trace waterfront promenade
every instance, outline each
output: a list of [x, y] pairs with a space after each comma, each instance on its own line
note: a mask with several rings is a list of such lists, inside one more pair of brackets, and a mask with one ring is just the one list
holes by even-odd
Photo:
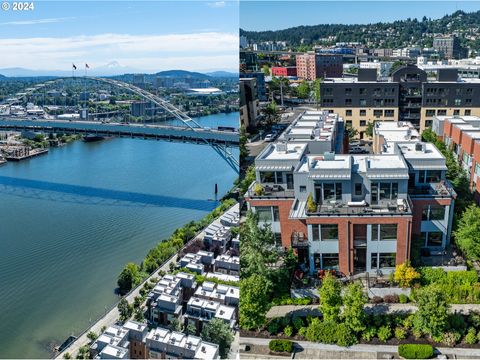
[[[80, 348], [90, 342], [87, 336], [87, 334], [91, 331], [95, 332], [98, 336], [101, 332], [102, 327], [109, 327], [118, 321], [120, 316], [117, 306], [118, 302], [117, 301], [104, 316], [99, 319], [87, 329], [73, 342], [61, 352], [55, 355], [55, 359], [62, 359], [64, 354], [68, 353], [73, 357], [75, 357]], [[170, 269], [170, 264], [176, 262], [177, 254], [175, 254], [153, 273], [140, 284], [129, 292], [124, 298], [130, 303], [133, 303], [135, 297], [140, 295], [140, 291], [144, 284], [154, 278], [161, 278], [160, 273], [163, 272], [168, 272]], [[203, 241], [205, 234], [205, 229], [203, 229], [185, 245], [182, 249], [184, 248], [192, 242], [198, 240]], [[227, 212], [234, 210], [239, 210], [239, 204], [237, 203], [226, 211]], [[217, 218], [211, 224], [220, 225], [220, 219], [223, 214], [222, 214]]]

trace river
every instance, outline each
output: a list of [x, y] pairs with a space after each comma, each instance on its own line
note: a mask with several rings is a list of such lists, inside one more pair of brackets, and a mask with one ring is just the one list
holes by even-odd
[[[53, 344], [59, 345], [71, 334], [79, 334], [117, 300], [114, 290], [117, 276], [125, 264], [130, 261], [139, 263], [150, 248], [187, 222], [201, 218], [216, 206], [214, 188], [217, 182], [220, 196], [230, 189], [237, 175], [213, 149], [204, 145], [179, 144], [150, 140], [113, 138], [93, 143], [75, 142], [60, 148], [51, 149], [49, 154], [17, 163], [8, 163], [0, 169], [0, 358], [50, 358]], [[238, 127], [238, 113], [213, 115], [196, 119], [203, 125], [214, 128], [219, 125]]]

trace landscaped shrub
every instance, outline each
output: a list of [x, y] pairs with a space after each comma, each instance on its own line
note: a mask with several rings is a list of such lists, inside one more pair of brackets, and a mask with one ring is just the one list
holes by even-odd
[[280, 327], [278, 321], [275, 319], [274, 319], [268, 324], [267, 331], [268, 331], [270, 335], [276, 335], [280, 331]]
[[377, 333], [377, 329], [374, 327], [369, 327], [363, 331], [361, 337], [362, 335], [362, 339], [368, 342], [372, 340], [376, 335]]
[[301, 327], [298, 331], [298, 335], [299, 335], [303, 337], [307, 336], [306, 335], [307, 329], [307, 327]]
[[401, 327], [396, 327], [395, 330], [394, 335], [396, 339], [401, 340], [405, 339], [407, 335], [407, 333], [405, 329]]
[[312, 303], [312, 299], [310, 298], [298, 298], [282, 297], [280, 298], [274, 298], [271, 302], [271, 304], [276, 306], [285, 305], [308, 305]]
[[430, 359], [433, 355], [433, 348], [431, 345], [423, 344], [403, 344], [398, 346], [398, 352], [401, 357], [408, 359]]
[[464, 315], [458, 314], [451, 314], [448, 319], [449, 327], [451, 330], [460, 332], [462, 334], [464, 333], [467, 327], [467, 325], [463, 316]]
[[300, 317], [294, 317], [292, 321], [293, 325], [293, 326], [297, 331], [301, 328], [304, 327], [304, 322], [302, 318]]
[[[450, 347], [452, 347], [456, 344], [459, 339], [456, 333], [454, 332], [447, 332], [443, 334], [442, 341], [444, 344]], [[461, 339], [461, 334], [460, 337]]]
[[477, 334], [475, 329], [474, 328], [470, 328], [468, 331], [467, 335], [465, 336], [464, 341], [467, 344], [475, 344], [477, 341]]
[[419, 273], [411, 266], [409, 261], [406, 262], [398, 265], [397, 265], [393, 276], [395, 281], [403, 288], [405, 288], [410, 287], [413, 281], [421, 277], [420, 273]]
[[377, 335], [380, 340], [384, 342], [388, 341], [391, 337], [392, 336], [392, 332], [390, 326], [386, 325], [384, 325], [378, 329]]
[[343, 324], [339, 324], [336, 330], [337, 334], [336, 335], [337, 339], [336, 340], [336, 344], [339, 346], [346, 346], [344, 347], [350, 346], [357, 343], [357, 338], [350, 328], [344, 324], [342, 323]]
[[383, 298], [378, 296], [374, 296], [371, 300], [372, 303], [374, 304], [378, 304], [383, 302]]
[[403, 319], [402, 324], [404, 328], [408, 329], [412, 329], [413, 327], [415, 316], [414, 314], [409, 314], [408, 316]]
[[337, 328], [338, 324], [333, 321], [322, 321], [318, 318], [314, 318], [310, 324], [307, 329], [306, 336], [307, 340], [311, 341], [324, 343], [329, 344], [335, 344], [337, 341]]
[[399, 302], [402, 304], [408, 303], [409, 301], [409, 300], [408, 296], [404, 294], [400, 294], [399, 297]]
[[385, 295], [384, 298], [383, 297], [385, 303], [398, 303], [399, 301], [399, 296], [397, 294], [393, 294], [391, 295]]
[[471, 325], [477, 329], [479, 329], [480, 327], [480, 314], [475, 312], [471, 312], [468, 318], [468, 319]]
[[280, 317], [282, 318], [277, 318], [277, 321], [279, 321], [281, 327], [284, 328], [289, 325], [290, 325], [290, 318], [288, 317]]
[[289, 325], [284, 328], [284, 333], [287, 337], [291, 337], [293, 334], [293, 327], [290, 325]]
[[269, 343], [269, 348], [271, 351], [278, 352], [283, 352], [292, 353], [293, 351], [293, 342], [289, 340], [275, 339], [276, 340], [271, 340]]
[[422, 285], [428, 285], [432, 283], [442, 283], [446, 277], [446, 273], [443, 269], [439, 268], [425, 267], [423, 267], [418, 269], [418, 270], [421, 275], [421, 281]]

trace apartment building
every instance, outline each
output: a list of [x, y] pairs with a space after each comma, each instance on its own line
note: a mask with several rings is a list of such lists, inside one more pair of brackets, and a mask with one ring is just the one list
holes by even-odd
[[375, 121], [409, 121], [420, 131], [431, 126], [434, 116], [466, 116], [475, 115], [480, 116], [480, 79], [459, 79], [457, 69], [439, 69], [435, 79], [429, 79], [426, 72], [413, 65], [409, 65], [396, 70], [388, 80], [378, 80], [375, 69], [359, 69], [358, 78], [347, 78], [325, 79], [321, 87], [321, 107], [337, 114], [345, 120], [346, 125], [350, 125], [359, 131], [359, 137], [364, 139], [368, 123]]
[[272, 76], [283, 77], [296, 77], [297, 75], [297, 70], [295, 66], [287, 66], [283, 67], [272, 67], [271, 72], [272, 72]]
[[[261, 223], [269, 223], [276, 236], [278, 246], [295, 249], [300, 262], [304, 263], [312, 274], [321, 269], [336, 269], [345, 274], [365, 273], [384, 274], [393, 271], [396, 265], [409, 260], [413, 233], [419, 238], [423, 236], [424, 246], [434, 252], [442, 250], [449, 241], [454, 193], [445, 182], [445, 159], [433, 145], [420, 143], [417, 138], [391, 140], [388, 133], [384, 133], [385, 147], [376, 154], [362, 155], [341, 155], [330, 151], [314, 152], [310, 143], [290, 142], [281, 136], [279, 142], [267, 146], [255, 160], [256, 180], [245, 194], [249, 207], [258, 214]], [[440, 212], [432, 204], [445, 207]], [[440, 237], [434, 232], [438, 227], [442, 233]], [[443, 222], [438, 220], [443, 210]]]
[[195, 254], [191, 253], [187, 254], [179, 260], [180, 267], [185, 268], [200, 275], [204, 275], [204, 272], [212, 271], [215, 260], [214, 253], [207, 251], [201, 250]]
[[318, 78], [335, 77], [341, 77], [343, 74], [343, 60], [342, 55], [312, 53], [314, 52], [304, 54], [296, 55], [296, 72], [298, 78], [312, 81]]
[[468, 54], [468, 49], [461, 46], [460, 41], [457, 36], [441, 36], [433, 38], [433, 48], [442, 55], [445, 59], [458, 59], [466, 57]]
[[258, 94], [257, 83], [255, 78], [241, 78], [239, 83], [240, 85], [240, 123], [245, 129], [254, 128], [256, 125], [256, 121], [259, 115], [259, 101]]

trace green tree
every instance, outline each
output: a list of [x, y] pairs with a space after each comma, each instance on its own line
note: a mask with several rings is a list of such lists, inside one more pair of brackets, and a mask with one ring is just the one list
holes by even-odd
[[216, 318], [211, 320], [204, 326], [202, 331], [201, 336], [203, 340], [214, 343], [219, 345], [219, 350], [221, 358], [227, 358], [230, 350], [231, 345], [234, 339], [233, 334], [228, 324], [222, 320]]
[[373, 137], [373, 133], [374, 125], [375, 122], [369, 121], [367, 125], [367, 128], [365, 132], [366, 135], [371, 138]]
[[133, 309], [132, 307], [125, 298], [122, 298], [119, 302], [117, 306], [120, 315], [120, 319], [121, 321], [125, 321], [127, 320], [131, 317]]
[[320, 105], [321, 99], [321, 87], [322, 79], [320, 78], [314, 81], [312, 85], [313, 89], [314, 97], [316, 105], [317, 110], [318, 110]]
[[265, 323], [265, 315], [268, 310], [269, 306], [268, 291], [269, 285], [265, 277], [263, 277], [257, 274], [254, 274], [249, 277], [240, 279], [240, 291], [242, 295], [240, 299], [239, 309], [240, 319], [240, 327], [244, 329], [257, 329]]
[[468, 258], [475, 260], [480, 260], [480, 208], [474, 204], [471, 204], [462, 214], [457, 229], [454, 231], [455, 241], [457, 245]]
[[343, 305], [342, 312], [341, 316], [346, 326], [355, 332], [360, 332], [366, 329], [366, 316], [364, 310], [364, 306], [367, 301], [367, 297], [363, 291], [363, 289], [361, 285], [357, 283], [352, 283], [347, 286], [343, 295]]
[[298, 85], [297, 90], [297, 96], [302, 99], [308, 99], [310, 96], [311, 91], [309, 82], [305, 80]]
[[129, 262], [124, 268], [120, 274], [118, 278], [117, 283], [119, 287], [120, 294], [126, 294], [131, 290], [133, 286], [138, 284], [141, 280], [139, 268], [137, 264]]
[[239, 142], [240, 158], [240, 162], [243, 163], [248, 155], [250, 154], [246, 145], [248, 141], [247, 135], [246, 134], [246, 130], [244, 126], [240, 126]]
[[185, 331], [188, 335], [195, 335], [197, 330], [194, 324], [192, 323], [190, 323], [186, 326]]
[[265, 122], [267, 125], [271, 125], [275, 123], [277, 123], [280, 118], [276, 103], [272, 100], [262, 111], [265, 118]]
[[175, 318], [171, 321], [170, 326], [173, 331], [182, 332], [184, 331], [184, 324], [177, 318]]
[[98, 337], [98, 336], [94, 331], [90, 331], [87, 333], [87, 337], [90, 341], [92, 344]]
[[271, 75], [271, 71], [269, 66], [268, 65], [264, 65], [262, 68], [262, 72], [263, 72], [265, 76], [269, 76]]
[[134, 320], [139, 322], [143, 322], [145, 319], [145, 317], [144, 312], [142, 308], [136, 308], [134, 312]]
[[339, 281], [331, 274], [327, 273], [322, 281], [322, 285], [319, 291], [320, 303], [320, 309], [323, 315], [324, 321], [338, 321], [339, 317], [340, 309], [342, 304], [341, 289], [341, 285]]
[[358, 130], [349, 125], [348, 124], [345, 128], [345, 130], [348, 136], [349, 140], [353, 140], [358, 134]]
[[66, 359], [72, 359], [72, 355], [68, 352], [67, 352], [63, 354], [63, 358]]
[[414, 328], [416, 332], [427, 334], [433, 337], [439, 336], [446, 330], [448, 323], [448, 315], [449, 305], [447, 302], [446, 294], [441, 288], [434, 285], [430, 285], [419, 290], [416, 295], [417, 311], [414, 318]]

